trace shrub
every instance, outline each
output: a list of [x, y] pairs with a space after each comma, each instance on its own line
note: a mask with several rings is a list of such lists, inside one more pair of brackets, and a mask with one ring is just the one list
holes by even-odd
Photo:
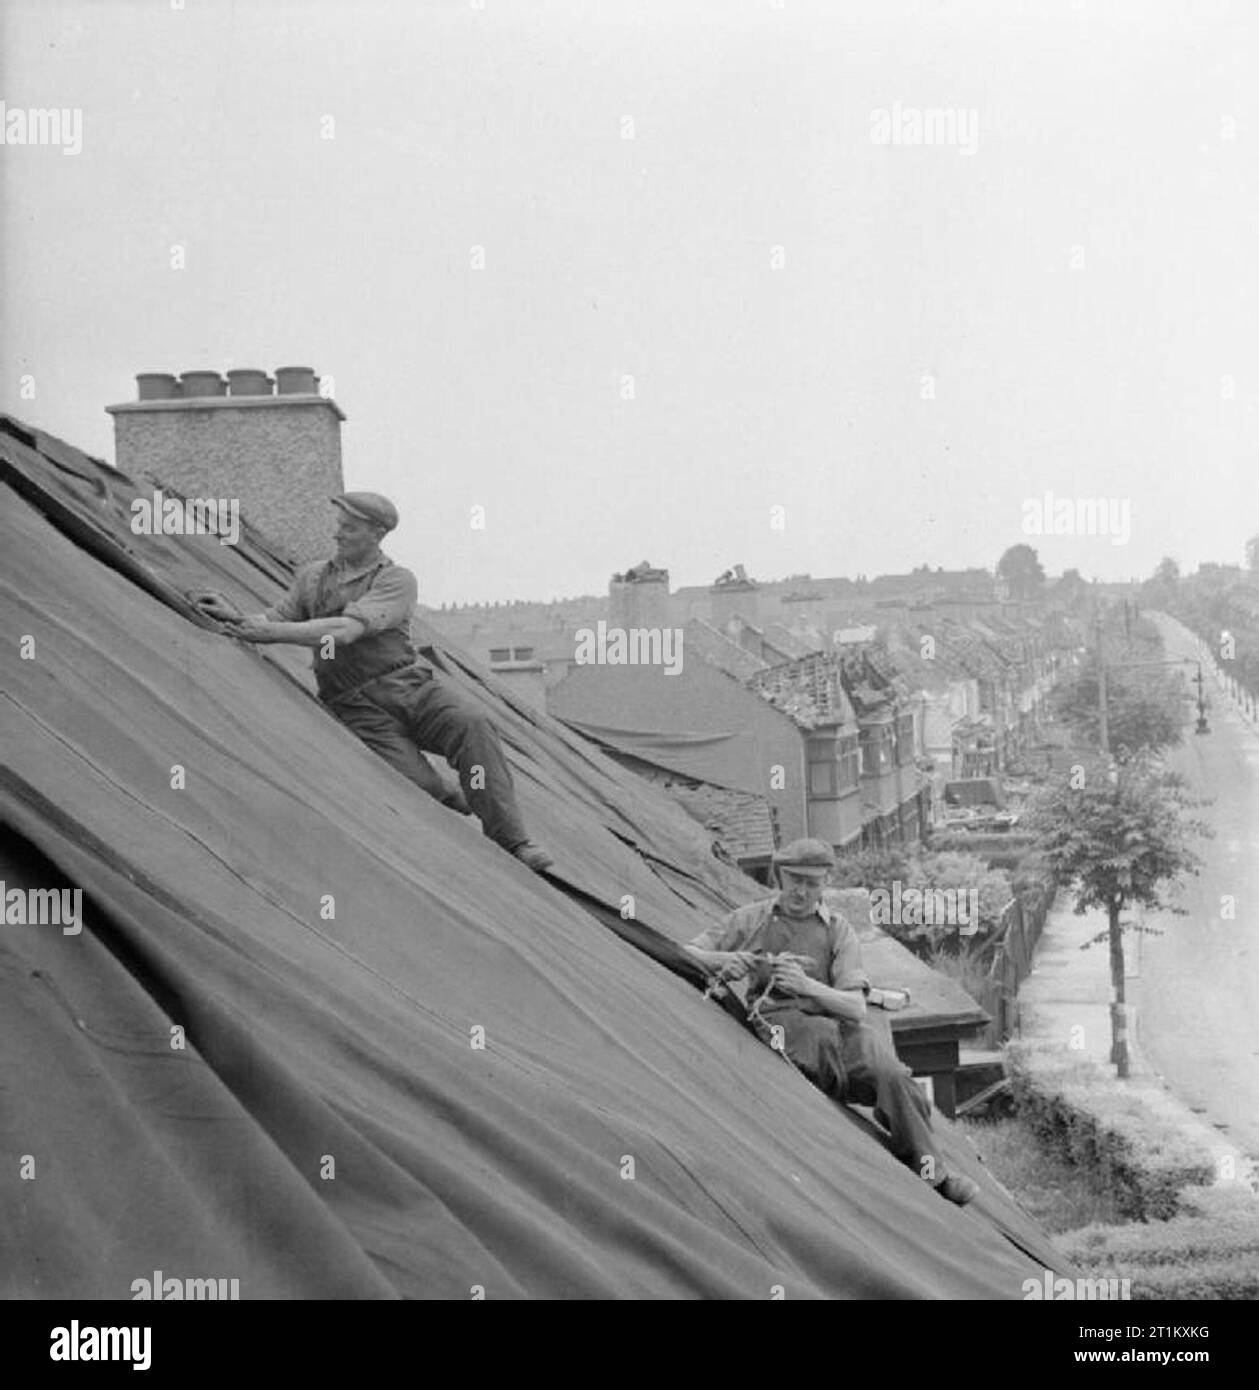
[[911, 858], [898, 850], [885, 853], [860, 852], [840, 858], [831, 880], [836, 887], [861, 887], [893, 894], [894, 886], [898, 881], [902, 890], [978, 891], [977, 935], [962, 937], [957, 923], [912, 921], [888, 922], [876, 917], [878, 925], [928, 963], [941, 950], [962, 954], [988, 940], [1013, 892], [1007, 874], [989, 868], [980, 857], [962, 852], [919, 852]]
[[942, 852], [957, 851], [978, 856], [991, 867], [1013, 872], [1024, 858], [1036, 845], [1032, 835], [1015, 831], [1007, 833], [986, 835], [960, 832], [933, 832], [930, 838], [930, 850]]
[[973, 998], [982, 1003], [989, 990], [988, 968], [982, 956], [965, 951], [956, 954], [938, 946], [928, 957], [927, 962], [932, 968], [954, 980]]

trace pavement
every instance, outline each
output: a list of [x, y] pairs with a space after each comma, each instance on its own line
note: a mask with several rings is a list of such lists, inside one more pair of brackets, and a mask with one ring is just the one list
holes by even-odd
[[[1148, 922], [1163, 934], [1140, 938], [1138, 988], [1140, 1039], [1151, 1066], [1181, 1100], [1251, 1156], [1259, 1159], [1259, 740], [1247, 701], [1236, 699], [1223, 672], [1214, 678], [1214, 662], [1207, 658], [1210, 733], [1200, 737], [1188, 731], [1181, 744], [1166, 751], [1166, 762], [1185, 777], [1191, 792], [1210, 801], [1196, 812], [1213, 828], [1215, 836], [1192, 843], [1203, 862], [1199, 873], [1178, 884], [1174, 898], [1186, 915], [1150, 912]], [[1197, 641], [1180, 625], [1159, 614], [1169, 657], [1197, 656]]]
[[[1195, 812], [1214, 827], [1216, 838], [1193, 842], [1204, 863], [1200, 874], [1180, 886], [1173, 897], [1187, 914], [1134, 910], [1129, 915], [1163, 934], [1124, 933], [1131, 1077], [1114, 1082], [1190, 1140], [1211, 1160], [1220, 1185], [1229, 1170], [1259, 1192], [1259, 915], [1251, 905], [1259, 901], [1259, 713], [1183, 625], [1156, 613], [1169, 657], [1203, 656], [1207, 680], [1211, 734], [1197, 737], [1188, 725], [1182, 746], [1168, 751], [1167, 763], [1186, 776], [1192, 793], [1212, 800]], [[1064, 1048], [1068, 1060], [1090, 1059], [1114, 1076], [1109, 1057], [1111, 1040], [1109, 955], [1104, 943], [1082, 951], [1083, 943], [1106, 929], [1105, 914], [1098, 909], [1077, 917], [1064, 890], [1048, 916], [1031, 973], [1019, 991], [1021, 1034]], [[1221, 894], [1231, 894], [1238, 906], [1233, 920], [1221, 916]]]
[[[1035, 954], [1033, 970], [1019, 990], [1020, 1039], [1062, 1048], [1065, 1062], [1092, 1061], [1114, 1076], [1109, 1056], [1111, 1043], [1109, 954], [1104, 942], [1084, 950], [1080, 947], [1106, 928], [1106, 915], [1098, 909], [1076, 916], [1069, 893], [1061, 892], [1048, 915]], [[1140, 1042], [1140, 1008], [1128, 1002], [1130, 1077], [1125, 1081], [1114, 1079], [1114, 1085], [1140, 1100], [1145, 1111], [1171, 1128], [1178, 1130], [1200, 1150], [1215, 1170], [1217, 1186], [1240, 1181], [1259, 1192], [1259, 1167], [1237, 1144], [1193, 1111], [1152, 1067]], [[1125, 932], [1126, 976], [1125, 995], [1131, 1000], [1140, 978], [1139, 953], [1132, 944], [1145, 938]], [[1221, 1176], [1230, 1171], [1237, 1175], [1233, 1180]]]

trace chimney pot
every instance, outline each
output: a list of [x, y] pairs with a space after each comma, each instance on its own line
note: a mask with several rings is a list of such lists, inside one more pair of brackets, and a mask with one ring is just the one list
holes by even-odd
[[216, 371], [187, 371], [182, 374], [181, 381], [184, 398], [198, 398], [222, 396], [226, 394], [226, 385], [220, 373]]
[[278, 367], [275, 374], [277, 395], [290, 395], [301, 394], [312, 395], [317, 394], [316, 375], [312, 368], [301, 366]]
[[179, 382], [173, 373], [138, 373], [136, 377], [139, 400], [157, 400], [178, 398], [180, 394]]
[[268, 396], [272, 394], [273, 382], [265, 370], [253, 369], [235, 369], [227, 372], [229, 394], [234, 397], [239, 396]]

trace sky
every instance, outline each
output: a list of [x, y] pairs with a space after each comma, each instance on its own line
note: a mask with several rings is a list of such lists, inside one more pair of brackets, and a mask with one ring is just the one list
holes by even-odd
[[[81, 148], [0, 146], [0, 408], [112, 462], [110, 404], [135, 399], [135, 372], [308, 364], [331, 379], [342, 410], [346, 487], [387, 493], [404, 516], [386, 551], [416, 571], [424, 604], [603, 593], [611, 574], [644, 560], [669, 569], [673, 585], [705, 584], [736, 563], [763, 579], [994, 565], [1007, 546], [1026, 540], [1052, 575], [1071, 565], [1102, 580], [1149, 576], [1159, 560], [1238, 562], [1259, 518], [1259, 5], [1155, 0], [901, 4], [790, 0], [446, 0], [8, 0], [0, 10], [0, 96], [9, 108], [81, 110]], [[1046, 493], [1058, 500], [1104, 499], [1128, 522], [1116, 534], [1028, 533]], [[928, 110], [942, 113], [915, 143], [914, 118]]]

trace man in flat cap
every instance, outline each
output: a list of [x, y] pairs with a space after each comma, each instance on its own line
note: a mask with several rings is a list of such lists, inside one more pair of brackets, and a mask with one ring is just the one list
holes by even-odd
[[[285, 598], [261, 614], [247, 617], [221, 594], [208, 592], [191, 595], [203, 612], [232, 626], [234, 636], [255, 643], [292, 643], [313, 648], [314, 672], [321, 702], [372, 749], [432, 796], [459, 811], [477, 813], [485, 834], [536, 871], [549, 867], [553, 860], [527, 837], [516, 801], [512, 777], [497, 735], [487, 716], [416, 654], [409, 629], [418, 591], [415, 575], [380, 552], [381, 538], [398, 525], [398, 511], [385, 496], [356, 491], [329, 499], [337, 511], [334, 559], [302, 566]], [[462, 794], [447, 786], [420, 750], [436, 751], [458, 771]]]
[[838, 1102], [875, 1106], [876, 1117], [890, 1132], [895, 1155], [949, 1200], [963, 1206], [978, 1194], [978, 1185], [966, 1175], [948, 1173], [931, 1128], [931, 1105], [897, 1055], [885, 1014], [866, 1011], [871, 985], [863, 970], [857, 934], [842, 914], [828, 907], [822, 893], [835, 861], [830, 846], [816, 839], [800, 839], [773, 855], [781, 891], [774, 896], [733, 911], [721, 925], [701, 933], [684, 948], [709, 971], [730, 982], [753, 974], [752, 990], [770, 989], [755, 1011], [758, 1034], [785, 1053], [815, 1085]]

